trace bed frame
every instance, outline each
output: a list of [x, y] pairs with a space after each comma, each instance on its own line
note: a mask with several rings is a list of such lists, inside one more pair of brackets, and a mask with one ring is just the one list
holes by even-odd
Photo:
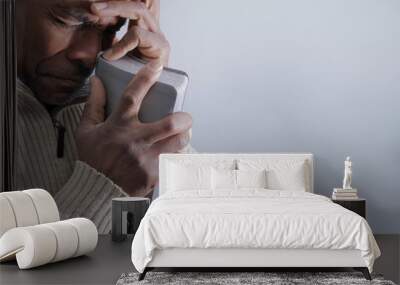
[[[143, 280], [147, 272], [157, 268], [196, 269], [200, 268], [210, 270], [225, 268], [236, 271], [252, 271], [256, 269], [260, 271], [265, 271], [265, 269], [278, 268], [292, 269], [301, 268], [324, 268], [328, 269], [341, 268], [352, 268], [362, 272], [367, 281], [372, 279], [359, 250], [340, 250], [318, 249], [263, 249], [231, 248], [218, 249], [212, 248], [208, 249], [186, 248], [171, 248], [169, 249], [156, 250], [152, 260], [145, 269], [139, 276], [139, 280]], [[186, 158], [191, 160], [196, 159], [209, 159], [210, 161], [224, 159], [256, 158], [269, 159], [303, 159], [307, 162], [308, 168], [308, 186], [306, 191], [313, 192], [313, 155], [308, 153], [303, 154], [294, 153], [290, 154], [177, 154], [164, 154], [160, 156], [159, 173], [160, 194], [166, 193], [166, 182], [168, 178], [166, 173], [168, 162], [178, 159]]]

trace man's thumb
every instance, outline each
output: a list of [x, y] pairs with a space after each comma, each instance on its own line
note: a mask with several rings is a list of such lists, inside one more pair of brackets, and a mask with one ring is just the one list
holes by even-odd
[[81, 124], [88, 126], [93, 126], [98, 124], [104, 122], [105, 118], [106, 93], [105, 89], [100, 79], [96, 76], [92, 76], [90, 80], [90, 89], [91, 89], [89, 98], [85, 105], [85, 107], [82, 115]]

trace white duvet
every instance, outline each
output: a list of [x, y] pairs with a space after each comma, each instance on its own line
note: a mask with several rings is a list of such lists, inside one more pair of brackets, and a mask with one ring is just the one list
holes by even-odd
[[380, 255], [380, 251], [373, 236], [370, 228], [366, 220], [350, 211], [345, 209], [322, 196], [305, 192], [249, 189], [241, 191], [211, 193], [195, 191], [173, 192], [165, 194], [154, 201], [142, 221], [134, 238], [132, 246], [132, 261], [136, 269], [141, 273], [152, 258], [155, 249], [176, 248], [251, 248], [328, 249], [359, 249], [367, 267], [372, 272], [374, 260]]

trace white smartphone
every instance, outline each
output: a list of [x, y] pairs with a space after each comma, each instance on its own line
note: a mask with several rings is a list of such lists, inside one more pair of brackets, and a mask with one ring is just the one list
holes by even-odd
[[[162, 72], [158, 80], [151, 88], [144, 98], [139, 111], [139, 120], [144, 123], [154, 122], [159, 120], [172, 113], [182, 111], [186, 91], [189, 79], [187, 74], [182, 71], [165, 67]], [[132, 56], [126, 56], [118, 60], [112, 61], [108, 61], [101, 54], [98, 57], [95, 73], [102, 81], [106, 89], [107, 95], [106, 116], [110, 115], [113, 109], [119, 104], [119, 100], [129, 82], [135, 75], [147, 62]]]

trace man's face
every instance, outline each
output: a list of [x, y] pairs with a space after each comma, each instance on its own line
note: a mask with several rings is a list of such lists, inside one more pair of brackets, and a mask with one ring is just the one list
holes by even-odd
[[90, 13], [90, 4], [99, 0], [18, 0], [17, 5], [17, 30], [18, 52], [18, 76], [32, 89], [39, 100], [46, 105], [65, 105], [71, 100], [71, 93], [81, 88], [86, 79], [92, 72], [95, 65], [97, 53], [110, 47], [117, 31], [123, 24], [123, 20], [116, 18], [101, 19]]

